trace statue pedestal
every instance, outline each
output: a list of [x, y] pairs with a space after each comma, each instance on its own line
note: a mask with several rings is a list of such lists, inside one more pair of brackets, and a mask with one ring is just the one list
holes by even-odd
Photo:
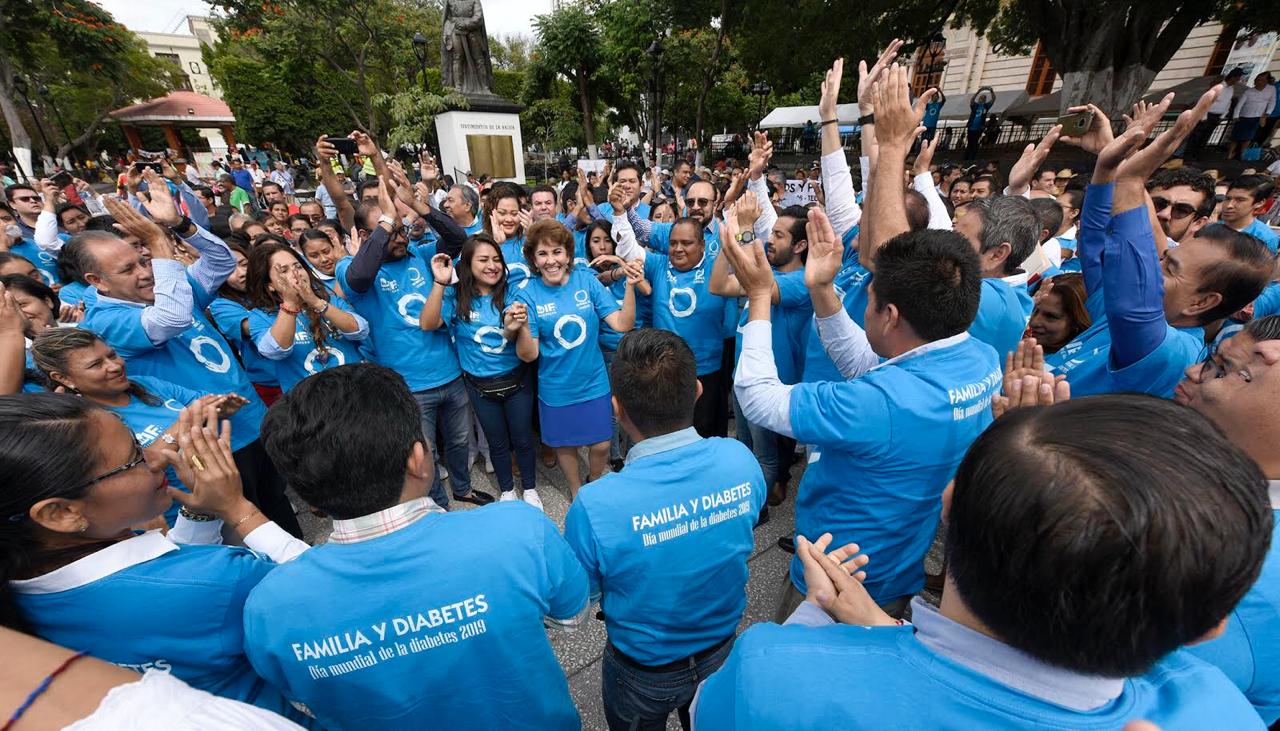
[[471, 172], [478, 176], [486, 173], [497, 179], [525, 183], [524, 150], [518, 113], [520, 106], [495, 96], [495, 104], [487, 104], [485, 100], [469, 95], [473, 109], [450, 111], [437, 115], [435, 121], [440, 150], [441, 174], [451, 175], [457, 183], [465, 181], [467, 172]]

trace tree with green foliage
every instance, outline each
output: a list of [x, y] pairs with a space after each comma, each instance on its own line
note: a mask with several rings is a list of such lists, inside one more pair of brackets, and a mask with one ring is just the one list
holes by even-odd
[[387, 110], [378, 104], [383, 95], [405, 90], [420, 72], [411, 41], [419, 31], [428, 39], [427, 56], [438, 67], [442, 15], [438, 4], [407, 0], [285, 0], [210, 0], [210, 4], [225, 15], [219, 26], [224, 40], [234, 42], [229, 52], [247, 55], [269, 65], [288, 58], [300, 64], [309, 64], [315, 78], [325, 80], [326, 93], [311, 98], [310, 103], [334, 104], [348, 115], [350, 124], [378, 137], [386, 128]]
[[[132, 99], [157, 96], [176, 86], [181, 74], [177, 68], [150, 56], [141, 40], [95, 3], [85, 0], [0, 0], [0, 107], [13, 147], [29, 150], [33, 148], [27, 121], [61, 133], [64, 121], [69, 141], [56, 133], [47, 154], [60, 160], [72, 150], [94, 137], [110, 112]], [[19, 97], [17, 86], [20, 77], [26, 84], [28, 97], [35, 97], [42, 86], [62, 116], [49, 119], [40, 109], [38, 119], [32, 119]]]
[[534, 21], [539, 42], [532, 56], [530, 73], [545, 79], [548, 73], [564, 75], [574, 88], [581, 116], [585, 140], [589, 155], [593, 159], [597, 158], [595, 126], [598, 75], [603, 64], [600, 29], [594, 16], [578, 4], [566, 4], [550, 14], [538, 16]]
[[468, 99], [454, 88], [437, 94], [417, 87], [410, 87], [406, 90], [391, 94], [379, 95], [377, 103], [388, 108], [392, 124], [383, 142], [384, 146], [392, 150], [402, 147], [415, 148], [422, 143], [435, 139], [434, 117], [451, 109], [468, 109]]

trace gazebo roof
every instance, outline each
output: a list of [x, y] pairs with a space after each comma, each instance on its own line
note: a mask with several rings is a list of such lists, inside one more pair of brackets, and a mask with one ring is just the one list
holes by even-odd
[[110, 117], [116, 121], [141, 126], [163, 123], [194, 127], [235, 123], [235, 118], [229, 106], [220, 100], [191, 91], [174, 91], [165, 96], [145, 101], [110, 112]]

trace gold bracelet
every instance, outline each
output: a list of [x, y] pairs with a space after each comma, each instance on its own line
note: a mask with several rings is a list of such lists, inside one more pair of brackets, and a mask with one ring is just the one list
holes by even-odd
[[232, 526], [233, 529], [237, 529], [243, 524], [250, 519], [257, 515], [261, 515], [261, 511], [256, 508], [253, 511], [240, 519], [235, 523]]

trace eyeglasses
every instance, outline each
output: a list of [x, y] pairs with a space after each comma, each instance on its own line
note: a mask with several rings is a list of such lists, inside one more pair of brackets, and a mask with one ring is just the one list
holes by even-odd
[[42, 200], [38, 197], [32, 196], [25, 196], [21, 197], [14, 197], [12, 200], [15, 202], [21, 202], [26, 203], [39, 202]]
[[93, 485], [133, 469], [138, 466], [146, 462], [145, 455], [142, 446], [135, 437], [133, 441], [134, 447], [133, 453], [130, 460], [124, 464], [93, 479], [72, 491], [73, 493], [77, 493]]
[[1195, 214], [1197, 211], [1195, 207], [1185, 203], [1175, 203], [1171, 204], [1169, 200], [1158, 196], [1152, 196], [1151, 199], [1157, 212], [1160, 212], [1172, 206], [1170, 215], [1172, 219], [1179, 220]]
[[686, 204], [689, 206], [695, 206], [704, 207], [708, 206], [714, 202], [714, 199], [710, 198], [686, 198]]

